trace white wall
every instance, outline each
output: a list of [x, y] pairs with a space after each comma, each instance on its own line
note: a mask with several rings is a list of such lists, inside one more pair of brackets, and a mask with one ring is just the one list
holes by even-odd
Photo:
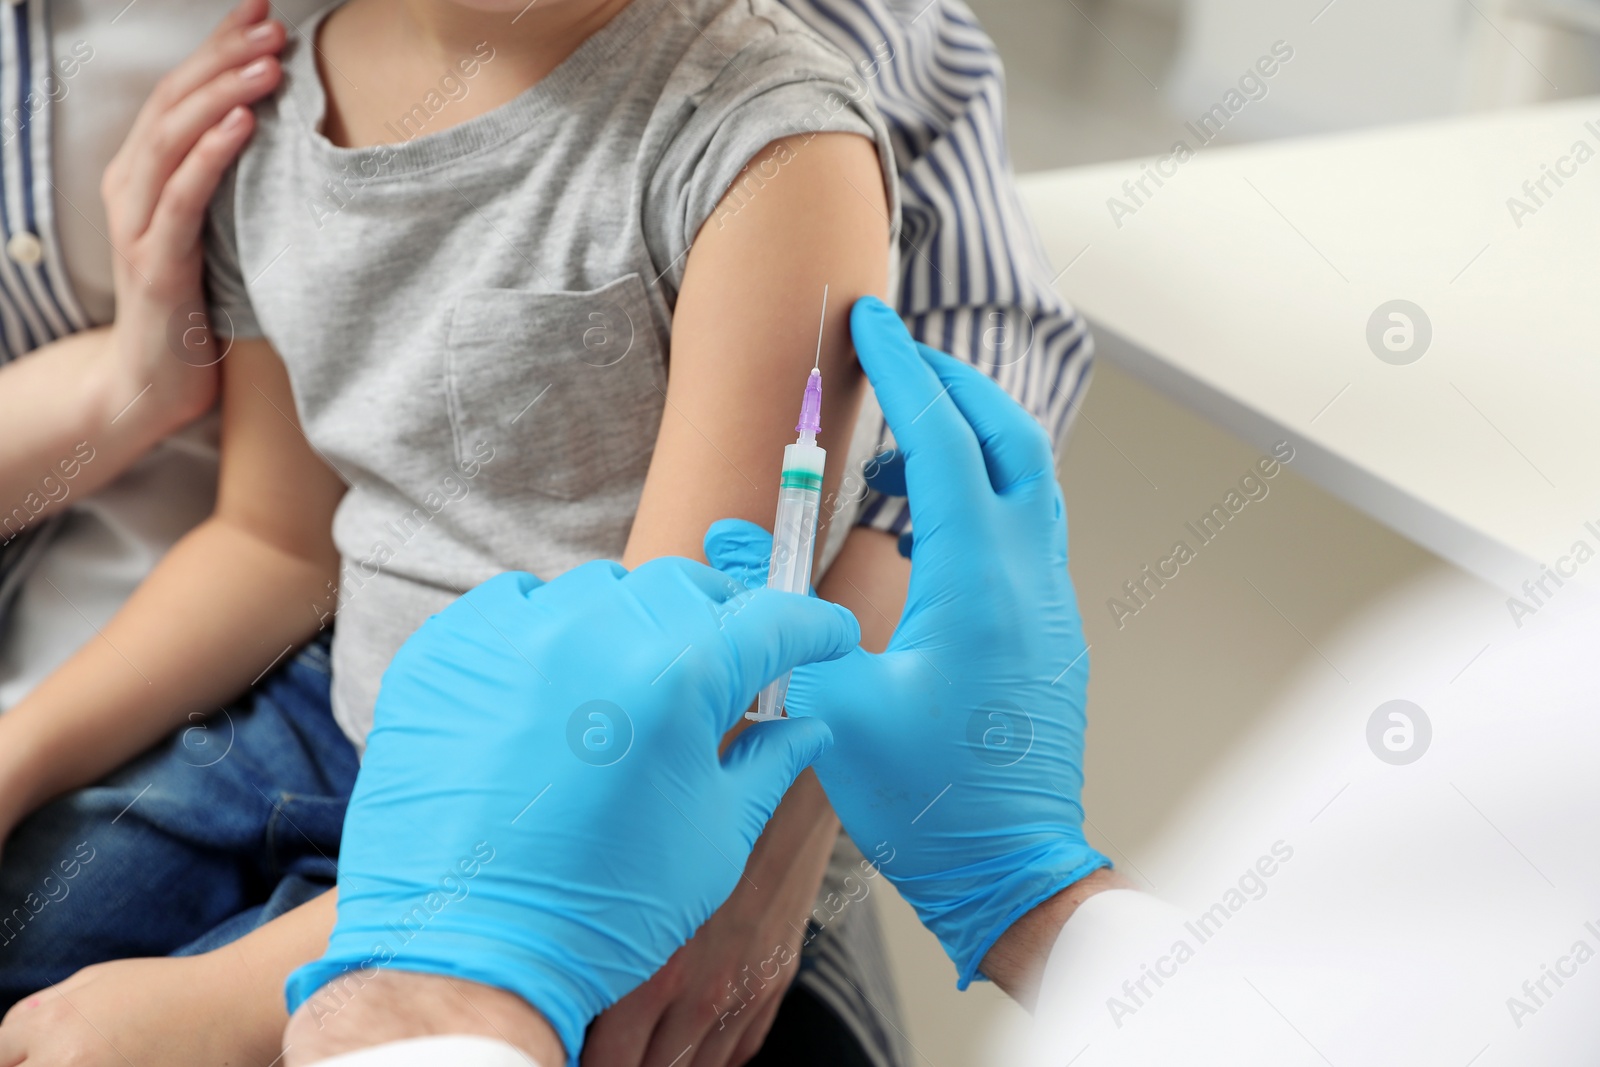
[[[1600, 85], [1594, 34], [1578, 30], [1579, 21], [1550, 10], [1552, 0], [1314, 0], [1189, 0], [1183, 9], [1180, 46], [1164, 87], [1175, 113], [1190, 118], [1215, 103], [1276, 40], [1292, 46], [1295, 56], [1271, 82], [1271, 93], [1240, 111], [1229, 134], [1235, 139], [1281, 136], [1408, 121], [1473, 109], [1516, 105], [1585, 94]], [[1575, 8], [1588, 8], [1600, 27], [1600, 7], [1589, 0], [1558, 0]]]

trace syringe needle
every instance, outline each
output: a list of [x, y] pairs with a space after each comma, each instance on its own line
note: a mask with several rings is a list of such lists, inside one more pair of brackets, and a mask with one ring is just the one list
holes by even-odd
[[825, 325], [826, 310], [829, 286], [825, 283], [821, 319], [819, 323], [819, 333], [817, 345], [816, 360], [814, 364], [814, 370], [820, 369], [820, 351]]

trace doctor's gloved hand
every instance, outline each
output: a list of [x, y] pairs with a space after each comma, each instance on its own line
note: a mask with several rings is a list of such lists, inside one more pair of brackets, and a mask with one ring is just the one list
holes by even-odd
[[511, 572], [487, 581], [426, 622], [398, 652], [383, 678], [372, 732], [346, 820], [339, 869], [338, 920], [324, 958], [293, 973], [287, 987], [291, 1012], [335, 978], [346, 984], [389, 970], [462, 978], [513, 992], [541, 1012], [574, 1059], [590, 1020], [656, 971], [730, 893], [761, 830], [797, 774], [827, 748], [831, 735], [820, 719], [769, 723], [747, 730], [719, 757], [718, 744], [767, 681], [796, 665], [842, 655], [857, 644], [859, 629], [848, 611], [814, 599], [746, 588], [703, 564], [669, 557], [629, 571], [611, 562], [589, 562], [543, 586], [531, 575]]
[[[915, 343], [890, 307], [865, 297], [851, 311], [852, 339], [899, 448], [871, 479], [878, 489], [908, 496], [915, 533], [908, 600], [887, 651], [877, 656], [857, 649], [840, 659], [795, 670], [788, 693], [788, 715], [823, 719], [836, 743], [814, 767], [847, 832], [881, 868], [940, 940], [967, 986], [995, 941], [1022, 915], [1110, 861], [1085, 843], [1081, 802], [1087, 652], [1068, 570], [1066, 517], [1046, 433], [999, 385], [964, 363]], [[705, 544], [708, 560], [749, 585], [764, 582], [771, 537], [754, 524], [726, 519], [710, 528]]]

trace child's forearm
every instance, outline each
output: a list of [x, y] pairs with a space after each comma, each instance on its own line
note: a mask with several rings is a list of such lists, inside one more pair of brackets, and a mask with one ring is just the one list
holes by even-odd
[[[288, 976], [299, 967], [323, 956], [337, 917], [337, 889], [332, 889], [211, 953], [235, 972], [240, 1007], [241, 1037], [248, 1035], [260, 1043], [278, 1045], [288, 1020], [284, 989]], [[272, 1057], [267, 1055], [258, 1062], [266, 1063]]]
[[[138, 381], [112, 349], [117, 340], [111, 328], [99, 328], [68, 336], [0, 368], [0, 468], [0, 543], [68, 504], [109, 483], [162, 438], [199, 415], [185, 379], [173, 376]], [[180, 366], [185, 374], [215, 373]]]
[[329, 606], [330, 584], [336, 577], [336, 561], [305, 559], [270, 544], [223, 518], [212, 518], [190, 533], [173, 549], [109, 624], [23, 701], [0, 718], [0, 832], [51, 797], [96, 780], [186, 722], [199, 720], [242, 693], [259, 675], [319, 629], [318, 607]]

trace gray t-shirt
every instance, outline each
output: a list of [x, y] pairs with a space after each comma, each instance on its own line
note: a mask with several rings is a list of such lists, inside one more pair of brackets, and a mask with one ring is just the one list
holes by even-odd
[[[662, 415], [671, 318], [690, 243], [751, 157], [774, 139], [817, 131], [859, 132], [877, 143], [892, 204], [898, 204], [887, 134], [848, 62], [773, 0], [635, 0], [553, 72], [503, 107], [435, 134], [428, 128], [495, 55], [486, 43], [390, 125], [403, 143], [362, 149], [337, 148], [319, 133], [325, 99], [310, 49], [298, 40], [285, 61], [285, 88], [259, 111], [259, 127], [213, 207], [208, 281], [218, 327], [270, 339], [284, 360], [307, 438], [350, 486], [333, 523], [343, 569], [333, 653], [335, 716], [358, 746], [368, 733], [381, 674], [404, 639], [458, 594], [504, 569], [524, 569], [547, 579], [587, 560], [622, 554]], [[754, 170], [739, 181], [745, 196], [775, 176]], [[321, 16], [302, 28], [313, 39]]]

